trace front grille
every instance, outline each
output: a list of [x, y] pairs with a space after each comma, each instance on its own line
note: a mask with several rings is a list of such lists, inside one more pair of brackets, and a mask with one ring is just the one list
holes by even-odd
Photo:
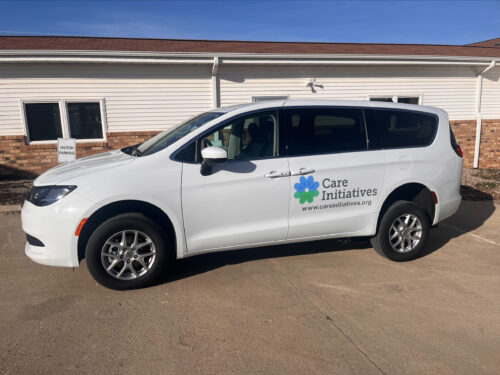
[[30, 245], [38, 247], [45, 247], [45, 246], [42, 241], [41, 241], [35, 237], [28, 234], [26, 234], [27, 241]]

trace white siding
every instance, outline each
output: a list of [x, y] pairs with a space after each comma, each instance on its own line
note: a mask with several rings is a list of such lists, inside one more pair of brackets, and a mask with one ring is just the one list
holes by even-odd
[[24, 130], [22, 120], [20, 100], [44, 100], [105, 99], [108, 131], [163, 130], [178, 123], [183, 120], [212, 107], [211, 84], [211, 66], [161, 65], [126, 65], [62, 64], [58, 65], [24, 64], [0, 64], [0, 135], [23, 134]]
[[[475, 119], [476, 71], [474, 67], [452, 66], [345, 66], [257, 66], [253, 65], [235, 66], [222, 65], [219, 70], [221, 79], [221, 105], [229, 105], [251, 101], [252, 96], [289, 95], [291, 99], [302, 98], [326, 98], [364, 100], [370, 95], [423, 95], [423, 104], [440, 107], [446, 110], [452, 119]], [[306, 83], [310, 78], [316, 78], [316, 83], [324, 87], [316, 87], [317, 92], [313, 93]], [[496, 116], [500, 118], [500, 112], [497, 108]]]
[[[109, 64], [0, 64], [0, 135], [24, 134], [20, 104], [21, 100], [44, 100], [105, 99], [108, 131], [163, 130], [189, 117], [212, 107], [211, 65], [131, 65]], [[451, 119], [475, 119], [477, 68], [470, 66], [365, 66], [275, 66], [253, 65], [223, 65], [219, 67], [221, 106], [250, 102], [253, 96], [289, 96], [293, 98], [328, 98], [366, 100], [369, 95], [423, 95], [423, 104], [440, 107], [448, 111]], [[500, 118], [500, 68], [497, 67], [486, 74], [483, 83], [482, 110], [484, 118]], [[313, 93], [306, 83], [310, 78], [316, 78], [317, 92]]]
[[500, 67], [497, 67], [485, 73], [483, 80], [483, 87], [482, 100], [481, 111], [483, 118], [488, 119], [500, 119]]

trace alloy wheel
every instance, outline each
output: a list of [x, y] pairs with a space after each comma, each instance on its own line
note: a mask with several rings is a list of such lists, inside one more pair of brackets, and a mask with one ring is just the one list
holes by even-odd
[[107, 239], [101, 251], [101, 261], [102, 265], [108, 274], [120, 280], [129, 280], [136, 279], [146, 274], [154, 264], [156, 255], [156, 248], [154, 243], [149, 236], [140, 231], [134, 230], [124, 230], [114, 234]]
[[404, 214], [395, 219], [390, 228], [389, 233], [389, 242], [394, 250], [400, 253], [406, 253], [415, 249], [421, 241], [423, 228], [420, 220], [416, 215], [410, 214]]

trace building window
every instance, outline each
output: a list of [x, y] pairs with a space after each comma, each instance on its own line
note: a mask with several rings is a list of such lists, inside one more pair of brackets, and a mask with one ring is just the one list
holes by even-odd
[[59, 138], [74, 138], [78, 140], [104, 140], [105, 130], [103, 126], [103, 116], [102, 111], [103, 105], [102, 101], [83, 101], [79, 102], [67, 101], [58, 101], [56, 102], [25, 102], [24, 107], [26, 134], [29, 143], [42, 141], [47, 142], [51, 142], [55, 141]]
[[420, 98], [418, 97], [398, 97], [397, 100], [398, 103], [415, 104], [420, 104]]
[[387, 102], [401, 103], [410, 104], [422, 105], [423, 103], [423, 95], [417, 95], [413, 96], [409, 95], [411, 96], [370, 96], [369, 95], [368, 100], [372, 101]]
[[40, 141], [53, 140], [62, 137], [61, 117], [60, 114], [59, 103], [26, 103], [25, 105], [27, 128], [30, 141]]
[[258, 102], [276, 100], [287, 100], [290, 98], [287, 96], [254, 96], [256, 97], [252, 97], [252, 102]]
[[393, 102], [393, 98], [391, 97], [370, 97], [369, 101], [389, 102]]
[[69, 123], [70, 134], [72, 138], [81, 139], [99, 139], [103, 138], [100, 105], [99, 103], [68, 103], [67, 106], [68, 119]]

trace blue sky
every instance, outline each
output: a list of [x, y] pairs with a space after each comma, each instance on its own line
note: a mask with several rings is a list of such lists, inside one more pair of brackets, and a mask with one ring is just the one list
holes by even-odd
[[169, 38], [240, 40], [363, 42], [455, 44], [462, 44], [500, 37], [500, 0], [482, 1], [462, 1], [458, 0], [440, 1], [325, 1], [268, 1], [264, 0], [242, 1], [78, 1], [10, 1], [0, 0], [0, 35], [68, 35]]

